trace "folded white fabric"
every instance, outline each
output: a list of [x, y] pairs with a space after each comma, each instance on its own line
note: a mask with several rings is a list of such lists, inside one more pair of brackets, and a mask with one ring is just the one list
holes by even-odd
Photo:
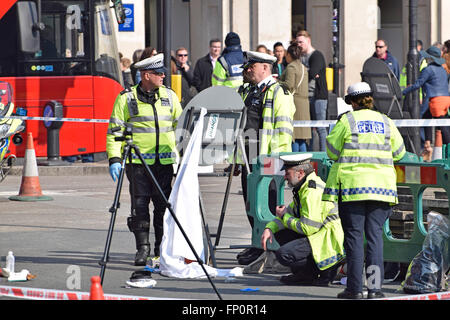
[[20, 272], [16, 273], [9, 273], [8, 281], [26, 281], [28, 280], [27, 277], [30, 272], [28, 270], [24, 269]]
[[151, 288], [155, 286], [157, 282], [155, 281], [157, 280], [149, 279], [140, 279], [142, 280], [126, 281], [126, 284], [131, 287], [140, 288]]

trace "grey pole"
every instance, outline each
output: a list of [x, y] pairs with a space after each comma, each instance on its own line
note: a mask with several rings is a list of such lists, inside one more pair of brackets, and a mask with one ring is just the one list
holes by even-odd
[[[419, 71], [419, 54], [417, 50], [417, 6], [418, 0], [409, 0], [409, 51], [407, 57], [408, 62], [407, 65], [407, 84], [410, 85], [414, 83], [418, 79]], [[419, 92], [420, 91], [416, 90], [409, 94], [408, 101], [409, 110], [411, 115], [411, 118], [416, 119], [421, 119], [420, 111]], [[415, 128], [416, 133], [413, 138], [414, 147], [417, 152], [421, 149], [420, 136], [418, 133], [419, 128]]]
[[163, 32], [164, 38], [163, 43], [164, 59], [164, 63], [167, 70], [166, 76], [164, 80], [164, 85], [170, 87], [171, 87], [171, 16], [172, 0], [164, 0], [162, 6], [163, 4], [163, 11], [164, 15], [163, 22]]

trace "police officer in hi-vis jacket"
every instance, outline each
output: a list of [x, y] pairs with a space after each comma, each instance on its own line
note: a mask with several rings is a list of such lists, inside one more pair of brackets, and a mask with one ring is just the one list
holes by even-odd
[[[133, 142], [140, 150], [166, 197], [170, 196], [173, 173], [173, 165], [176, 161], [177, 154], [175, 138], [175, 130], [178, 119], [182, 112], [182, 108], [175, 92], [163, 85], [166, 69], [163, 64], [164, 54], [158, 54], [139, 62], [134, 66], [141, 72], [141, 82], [136, 85], [120, 93], [116, 99], [110, 119], [107, 135], [107, 151], [110, 167], [110, 174], [114, 181], [118, 178], [121, 168], [121, 159], [124, 142], [116, 141], [113, 129], [117, 127], [124, 129], [126, 125], [132, 127]], [[137, 252], [135, 258], [135, 265], [144, 266], [150, 254], [149, 230], [150, 226], [149, 204], [152, 199], [154, 210], [153, 224], [155, 233], [155, 240], [154, 253], [157, 258], [160, 253], [160, 246], [163, 235], [163, 219], [166, 208], [166, 204], [152, 180], [146, 172], [144, 166], [136, 155], [132, 152], [132, 164], [126, 163], [126, 174], [130, 184], [130, 193], [132, 197], [131, 215], [128, 219], [128, 227], [135, 237]]]

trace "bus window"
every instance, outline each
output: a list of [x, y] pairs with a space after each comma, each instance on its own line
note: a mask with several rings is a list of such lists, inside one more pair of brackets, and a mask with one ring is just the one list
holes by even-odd
[[94, 66], [96, 74], [112, 78], [122, 84], [122, 79], [120, 69], [117, 45], [114, 31], [112, 27], [111, 13], [109, 5], [109, 1], [99, 0], [95, 2], [95, 6], [94, 10], [95, 14], [94, 25], [96, 39], [95, 40], [95, 62]]
[[41, 8], [39, 18], [44, 27], [40, 32], [39, 50], [35, 53], [29, 52], [21, 52], [17, 39], [19, 24], [17, 20], [17, 5], [13, 6], [0, 21], [0, 38], [3, 42], [9, 44], [0, 49], [0, 76], [62, 76], [97, 75], [111, 78], [123, 85], [120, 68], [118, 52], [110, 6], [110, 0], [40, 0]]
[[24, 54], [24, 58], [19, 61], [19, 73], [26, 76], [61, 75], [83, 75], [90, 74], [89, 43], [89, 27], [87, 9], [85, 5], [86, 1], [80, 0], [78, 1], [74, 0], [68, 1], [61, 0], [59, 1], [42, 1], [41, 21], [45, 27], [41, 32], [40, 39], [40, 51], [31, 56]]

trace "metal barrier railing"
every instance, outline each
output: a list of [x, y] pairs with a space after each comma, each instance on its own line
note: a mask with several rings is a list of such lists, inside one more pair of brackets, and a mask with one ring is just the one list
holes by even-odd
[[[443, 158], [429, 162], [424, 162], [414, 154], [408, 152], [403, 159], [395, 164], [397, 175], [397, 185], [409, 187], [413, 200], [414, 229], [409, 239], [399, 239], [392, 236], [388, 219], [383, 227], [384, 251], [384, 261], [401, 262], [408, 263], [421, 251], [423, 242], [427, 233], [423, 217], [423, 195], [426, 188], [443, 188], [448, 196], [450, 188], [450, 149], [443, 145]], [[261, 248], [260, 241], [265, 225], [275, 217], [269, 210], [269, 183], [275, 183], [277, 194], [277, 204], [284, 204], [284, 183], [283, 172], [279, 171], [282, 164], [278, 157], [262, 155], [253, 160], [253, 171], [248, 176], [248, 201], [247, 214], [254, 218], [254, 226], [252, 232], [252, 246]], [[325, 182], [333, 162], [327, 156], [325, 152], [312, 152], [313, 156], [311, 160], [317, 174]], [[269, 250], [276, 250], [279, 246], [274, 238], [272, 243], [268, 243]]]

